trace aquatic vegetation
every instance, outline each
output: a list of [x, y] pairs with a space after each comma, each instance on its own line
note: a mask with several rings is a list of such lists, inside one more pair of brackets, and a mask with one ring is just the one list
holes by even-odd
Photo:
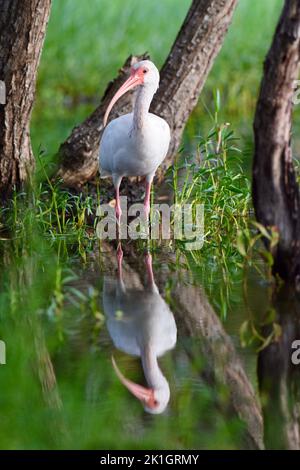
[[[15, 435], [14, 446], [30, 447], [119, 448], [192, 448], [243, 448], [246, 424], [229, 410], [230, 394], [221, 376], [216, 375], [213, 385], [206, 379], [210, 358], [198, 337], [190, 337], [181, 326], [181, 320], [176, 317], [180, 333], [177, 348], [159, 361], [169, 379], [172, 395], [167, 413], [150, 423], [146, 422], [140, 406], [131, 402], [127, 393], [121, 388], [110, 364], [112, 352], [123, 370], [128, 369], [130, 378], [140, 383], [140, 364], [131, 358], [126, 359], [114, 349], [107, 333], [105, 315], [101, 302], [106, 273], [114, 273], [112, 257], [101, 253], [101, 244], [95, 235], [96, 209], [100, 199], [101, 188], [84, 189], [79, 193], [68, 190], [58, 181], [51, 180], [44, 157], [40, 154], [38, 178], [26, 192], [14, 193], [9, 205], [1, 210], [1, 279], [0, 308], [2, 323], [1, 336], [7, 343], [8, 358], [18, 379], [18, 390], [22, 390], [22, 398], [18, 395], [10, 369], [4, 369], [3, 409], [11, 409], [11, 400], [21, 404], [34, 399], [35, 407], [28, 406], [20, 419], [16, 416], [2, 427], [1, 446], [10, 447], [12, 442], [5, 437]], [[205, 240], [201, 251], [184, 250], [184, 239], [165, 244], [152, 239], [150, 246], [153, 256], [153, 270], [164, 287], [162, 294], [172, 309], [178, 312], [174, 303], [174, 290], [184, 289], [186, 285], [198, 288], [204, 287], [213, 306], [230, 331], [230, 323], [234, 317], [240, 331], [241, 345], [248, 348], [266, 346], [281, 333], [272, 313], [258, 325], [251, 306], [246, 303], [247, 284], [260, 246], [261, 230], [251, 222], [250, 183], [241, 165], [242, 154], [238, 142], [228, 125], [219, 125], [216, 112], [213, 128], [206, 138], [199, 138], [198, 148], [192, 159], [185, 157], [183, 151], [168, 176], [177, 204], [205, 204]], [[131, 244], [133, 273], [135, 264], [149, 245], [144, 239]], [[222, 360], [217, 346], [213, 356], [222, 372]], [[263, 326], [274, 328], [266, 336], [260, 331]], [[25, 433], [27, 421], [31, 423], [31, 434]], [[222, 329], [219, 318], [213, 314], [213, 321]], [[41, 432], [41, 425], [48, 422], [48, 431]], [[269, 238], [276, 244], [276, 234], [269, 233]], [[139, 427], [141, 435], [138, 440], [134, 431]], [[84, 424], [84, 439], [79, 431]], [[206, 431], [199, 436], [199, 426]], [[13, 340], [17, 342], [12, 353]], [[212, 317], [210, 310], [206, 318]]]
[[200, 137], [196, 155], [192, 156], [190, 160], [185, 158], [171, 168], [172, 178], [172, 184], [174, 191], [175, 203], [180, 205], [189, 204], [195, 205], [203, 203], [205, 218], [205, 242], [201, 252], [207, 256], [206, 250], [211, 250], [215, 256], [220, 256], [224, 262], [237, 255], [236, 244], [237, 231], [247, 227], [250, 214], [251, 204], [250, 182], [241, 165], [241, 151], [237, 146], [237, 140], [227, 124], [221, 125], [216, 124], [206, 138]]
[[[76, 191], [65, 188], [60, 180], [53, 178], [54, 162], [52, 156], [73, 126], [96, 106], [107, 83], [129, 53], [143, 53], [147, 48], [155, 61], [161, 66], [190, 2], [182, 0], [174, 11], [173, 0], [151, 2], [91, 1], [89, 9], [79, 2], [53, 0], [53, 10], [40, 69], [37, 100], [32, 125], [32, 136], [37, 166], [36, 176], [22, 192], [14, 192], [8, 204], [0, 208], [0, 341], [5, 341], [8, 367], [1, 365], [1, 405], [0, 448], [64, 448], [197, 449], [262, 447], [262, 418], [257, 400], [257, 362], [270, 346], [279, 347], [278, 357], [283, 357], [282, 334], [293, 329], [284, 327], [285, 318], [299, 308], [281, 301], [273, 306], [272, 255], [263, 245], [262, 237], [268, 238], [271, 248], [276, 248], [278, 234], [273, 226], [267, 229], [253, 221], [249, 168], [252, 150], [251, 121], [260, 76], [257, 72], [273, 30], [281, 0], [247, 0], [240, 2], [231, 31], [210, 75], [200, 101], [187, 126], [182, 149], [173, 167], [169, 169], [166, 182], [173, 191], [175, 205], [191, 205], [194, 215], [198, 204], [204, 207], [204, 233], [202, 249], [186, 250], [186, 238], [165, 240], [128, 240], [124, 245], [123, 275], [133, 286], [131, 297], [147, 299], [143, 288], [147, 274], [143, 261], [144, 251], [151, 250], [153, 260], [153, 276], [160, 294], [174, 315], [178, 332], [177, 347], [159, 359], [159, 364], [170, 385], [170, 401], [164, 415], [146, 417], [142, 408], [120, 385], [111, 363], [112, 354], [126, 376], [137, 383], [143, 382], [141, 362], [113, 345], [103, 304], [104, 290], [109, 277], [115, 279], [122, 290], [116, 259], [116, 242], [102, 243], [96, 235], [97, 211], [100, 200], [113, 204], [111, 192], [97, 181]], [[128, 321], [122, 310], [116, 309], [115, 322]], [[270, 442], [282, 430], [272, 422]], [[153, 34], [153, 23], [164, 35]], [[151, 200], [159, 199], [155, 186]], [[277, 401], [270, 418], [278, 413]], [[254, 24], [261, 34], [253, 35]], [[282, 363], [290, 364], [288, 353]], [[112, 27], [118, 14], [118, 28]]]
[[[215, 98], [216, 110], [212, 119], [213, 126], [206, 137], [198, 137], [197, 152], [188, 158], [182, 152], [174, 166], [169, 169], [169, 182], [174, 192], [175, 203], [181, 205], [190, 204], [194, 207], [203, 203], [204, 211], [204, 243], [200, 250], [186, 251], [184, 244], [185, 240], [176, 242], [176, 246], [181, 250], [186, 259], [190, 269], [197, 271], [200, 277], [211, 279], [211, 286], [213, 293], [213, 300], [224, 318], [226, 317], [229, 302], [232, 297], [231, 286], [242, 277], [244, 259], [238, 247], [240, 234], [245, 232], [254, 234], [254, 230], [251, 225], [252, 214], [250, 181], [243, 167], [243, 151], [239, 148], [240, 142], [235, 136], [228, 123], [219, 124], [220, 96], [218, 91]], [[222, 273], [220, 280], [218, 274]]]
[[[219, 124], [220, 96], [216, 91], [215, 100], [215, 112], [212, 118], [213, 127], [206, 137], [199, 136], [196, 152], [187, 157], [185, 151], [179, 154], [175, 164], [170, 168], [165, 183], [172, 186], [175, 204], [179, 206], [190, 205], [193, 211], [200, 203], [204, 208], [204, 231], [203, 246], [198, 250], [186, 251], [184, 239], [166, 241], [150, 240], [150, 248], [153, 253], [162, 249], [179, 250], [185, 259], [186, 265], [203, 279], [209, 279], [208, 288], [213, 294], [213, 303], [224, 319], [232, 299], [232, 285], [241, 281], [245, 270], [245, 261], [249, 267], [255, 258], [255, 253], [250, 253], [251, 237], [255, 237], [255, 228], [251, 223], [251, 205], [250, 182], [242, 164], [243, 156], [239, 140], [235, 136], [228, 123]], [[78, 193], [64, 188], [60, 180], [50, 180], [51, 165], [42, 152], [38, 155], [38, 170], [35, 182], [28, 191], [14, 194], [9, 208], [4, 209], [3, 218], [8, 232], [19, 238], [28, 238], [28, 226], [31, 234], [33, 226], [39, 235], [47, 238], [54, 249], [59, 250], [60, 258], [76, 257], [77, 252], [85, 261], [88, 253], [95, 249], [98, 242], [95, 229], [97, 223], [96, 210], [99, 203], [101, 190], [97, 186], [90, 194], [88, 186]], [[140, 239], [137, 243], [138, 250], [142, 251], [146, 248], [145, 241]], [[247, 257], [242, 249], [242, 236], [247, 240]], [[155, 201], [155, 191], [152, 196]]]

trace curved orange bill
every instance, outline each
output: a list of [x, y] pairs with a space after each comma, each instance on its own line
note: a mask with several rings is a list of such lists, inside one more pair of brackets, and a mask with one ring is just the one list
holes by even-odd
[[106, 126], [108, 117], [112, 108], [119, 98], [134, 87], [143, 83], [143, 77], [140, 73], [138, 69], [134, 71], [133, 71], [130, 76], [126, 81], [120, 88], [113, 97], [109, 104], [105, 113], [103, 123], [104, 127]]
[[112, 363], [115, 371], [118, 377], [125, 387], [137, 398], [143, 403], [147, 405], [150, 408], [155, 408], [156, 405], [154, 395], [154, 390], [150, 388], [145, 387], [135, 383], [128, 379], [122, 374], [117, 365], [112, 355]]

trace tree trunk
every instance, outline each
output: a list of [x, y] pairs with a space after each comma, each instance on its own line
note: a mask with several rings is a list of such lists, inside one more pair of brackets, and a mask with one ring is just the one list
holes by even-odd
[[[300, 304], [298, 295], [287, 286], [282, 286], [272, 302], [272, 306], [276, 312], [276, 322], [281, 326], [282, 334], [277, 340], [272, 342], [259, 353], [257, 366], [258, 370], [258, 380], [262, 404], [264, 427], [264, 441], [267, 449], [279, 449], [300, 450], [300, 369], [299, 364], [293, 363], [294, 341], [298, 341], [300, 337]], [[272, 324], [264, 327], [262, 334], [266, 337], [271, 333]]]
[[4, 199], [9, 194], [14, 186], [20, 186], [28, 177], [34, 166], [34, 161], [31, 146], [29, 124], [34, 99], [37, 69], [42, 49], [46, 27], [50, 11], [51, 0], [0, 0], [0, 30], [1, 34], [0, 53], [0, 78], [3, 90], [5, 83], [6, 95], [0, 106], [0, 194]]
[[294, 84], [299, 75], [300, 55], [300, 2], [296, 0], [286, 0], [275, 34], [273, 41], [264, 65], [264, 76], [262, 82], [254, 120], [255, 147], [253, 171], [253, 199], [257, 220], [267, 227], [275, 227], [279, 232], [279, 242], [274, 252], [274, 272], [279, 274], [285, 280], [295, 282], [299, 287], [300, 277], [300, 233], [299, 192], [292, 160], [292, 154], [290, 145]]
[[[151, 107], [151, 112], [159, 115], [166, 119], [170, 126], [172, 138], [167, 158], [162, 167], [162, 171], [171, 163], [180, 143], [184, 127], [190, 114], [196, 105], [201, 91], [215, 58], [221, 47], [238, 0], [194, 0], [168, 57], [161, 71], [161, 78], [160, 87]], [[103, 129], [103, 116], [111, 95], [124, 79], [131, 62], [142, 58], [130, 57], [126, 62], [118, 77], [108, 88], [98, 108], [81, 124], [74, 128], [70, 136], [60, 147], [61, 167], [59, 173], [67, 185], [79, 185], [94, 177], [98, 170], [98, 150], [101, 133]], [[131, 96], [129, 95], [115, 106], [114, 117], [127, 112], [131, 106]]]

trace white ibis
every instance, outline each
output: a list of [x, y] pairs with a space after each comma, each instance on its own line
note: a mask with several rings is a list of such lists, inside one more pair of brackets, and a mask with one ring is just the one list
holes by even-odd
[[138, 87], [133, 112], [119, 117], [111, 121], [105, 129], [101, 138], [99, 163], [101, 177], [111, 176], [115, 187], [116, 195], [116, 216], [119, 223], [122, 214], [119, 193], [119, 187], [124, 176], [144, 176], [146, 183], [146, 191], [144, 203], [145, 214], [148, 219], [150, 208], [150, 198], [151, 186], [155, 172], [166, 156], [170, 140], [170, 131], [169, 126], [165, 120], [149, 112], [149, 108], [153, 97], [159, 86], [159, 73], [155, 65], [150, 60], [144, 60], [132, 65], [130, 76], [116, 93], [109, 104], [104, 117], [104, 127], [106, 126], [107, 120], [112, 107], [121, 96], [133, 88]]
[[103, 306], [107, 321], [108, 330], [116, 348], [128, 354], [141, 358], [143, 368], [148, 387], [141, 386], [126, 378], [121, 372], [113, 359], [113, 366], [120, 380], [132, 394], [142, 402], [145, 410], [150, 413], [155, 414], [163, 412], [170, 400], [170, 390], [169, 385], [158, 364], [157, 358], [161, 356], [167, 351], [173, 348], [176, 344], [177, 330], [173, 314], [159, 293], [153, 277], [151, 256], [148, 254], [146, 258], [146, 266], [149, 280], [146, 288], [126, 288], [122, 276], [122, 255], [118, 252], [118, 280], [104, 278], [103, 297]]

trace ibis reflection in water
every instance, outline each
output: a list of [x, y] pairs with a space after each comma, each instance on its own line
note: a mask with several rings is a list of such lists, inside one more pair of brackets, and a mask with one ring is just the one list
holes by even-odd
[[158, 363], [158, 357], [175, 347], [177, 336], [177, 330], [173, 314], [169, 307], [160, 294], [155, 282], [152, 269], [152, 259], [149, 253], [145, 256], [145, 263], [148, 279], [145, 288], [127, 288], [123, 280], [122, 265], [123, 253], [120, 248], [117, 253], [118, 263], [118, 272], [117, 279], [105, 277], [103, 292], [103, 306], [107, 322], [107, 328], [116, 348], [132, 356], [140, 357], [147, 384], [147, 388], [135, 383], [124, 376], [119, 369], [114, 359], [112, 359], [114, 368], [120, 380], [129, 391], [142, 402], [145, 410], [150, 413], [156, 414], [164, 412], [170, 398], [170, 390], [168, 382], [161, 370]]

